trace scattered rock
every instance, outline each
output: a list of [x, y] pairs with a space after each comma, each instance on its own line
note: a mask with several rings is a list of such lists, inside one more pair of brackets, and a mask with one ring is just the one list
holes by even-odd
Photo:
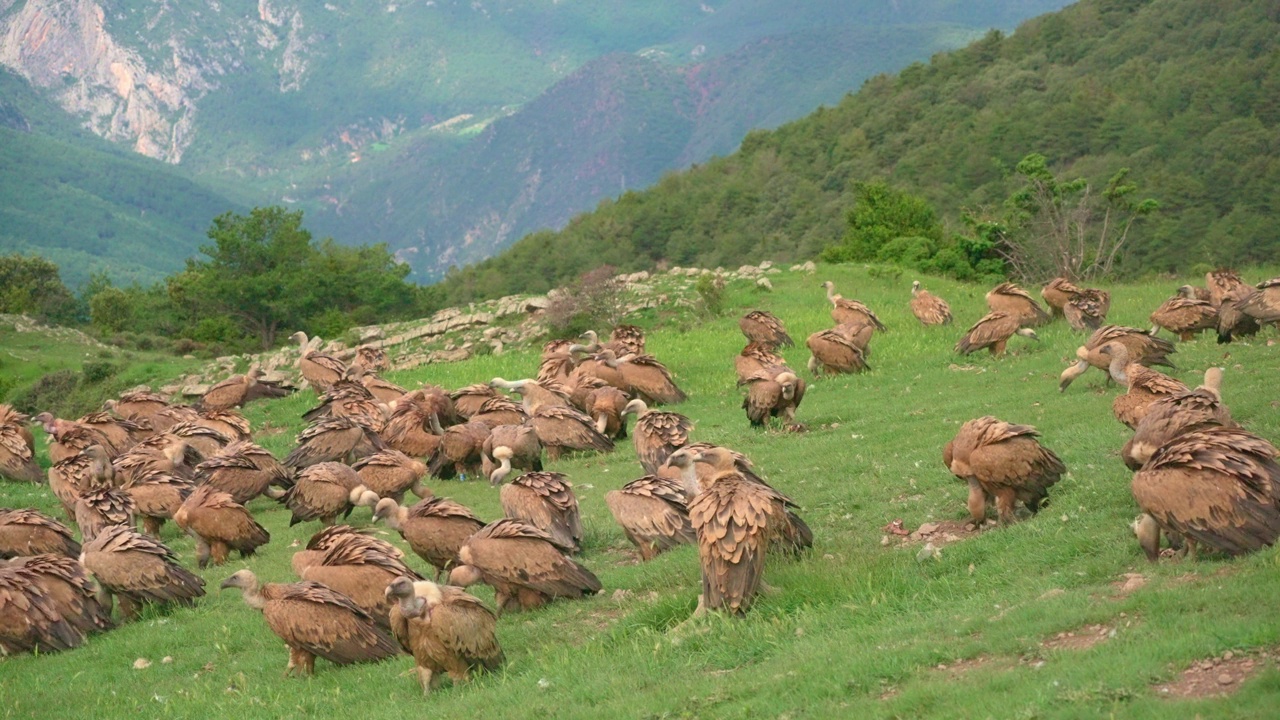
[[1273, 661], [1271, 650], [1245, 654], [1228, 651], [1220, 657], [1196, 661], [1183, 671], [1177, 679], [1152, 687], [1162, 697], [1183, 699], [1222, 696], [1236, 692], [1242, 684]]
[[151, 661], [145, 658], [137, 658], [132, 665], [133, 669], [138, 670], [149, 668], [152, 664]]
[[1139, 573], [1124, 573], [1121, 580], [1113, 581], [1112, 586], [1117, 590], [1117, 595], [1116, 599], [1121, 599], [1141, 588], [1147, 583], [1148, 579], [1143, 575]]
[[1051, 650], [1086, 650], [1114, 636], [1115, 632], [1114, 628], [1095, 624], [1074, 631], [1060, 632], [1052, 638], [1041, 642], [1041, 647]]

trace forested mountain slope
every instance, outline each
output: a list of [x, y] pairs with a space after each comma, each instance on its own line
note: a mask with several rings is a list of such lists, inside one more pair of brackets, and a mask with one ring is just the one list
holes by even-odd
[[[579, 0], [414, 0], [373, 5], [343, 0], [318, 4], [287, 0], [152, 3], [141, 0], [29, 0], [0, 3], [0, 62], [68, 114], [75, 125], [147, 156], [180, 166], [188, 176], [245, 207], [280, 204], [305, 211], [311, 229], [349, 244], [387, 243], [413, 264], [421, 281], [437, 276], [450, 264], [480, 259], [539, 227], [560, 227], [568, 218], [627, 188], [646, 187], [666, 171], [732, 151], [751, 127], [771, 127], [834, 101], [875, 72], [887, 71], [1060, 5], [1066, 0], [1002, 0], [982, 3], [926, 0], [785, 3], [778, 0], [708, 0], [701, 2], [596, 3]], [[5, 206], [45, 209], [85, 242], [60, 241], [61, 262], [85, 265], [104, 251], [87, 240], [100, 230], [74, 203], [22, 192]], [[152, 275], [174, 269], [167, 252], [134, 254]], [[116, 232], [122, 246], [145, 248], [148, 230]], [[45, 241], [27, 223], [17, 244], [39, 249]], [[26, 155], [50, 153], [23, 146]], [[86, 274], [68, 265], [69, 276]]]
[[1280, 250], [1280, 228], [1272, 221], [1280, 170], [1280, 9], [1248, 2], [1199, 3], [1194, 0], [1088, 0], [1025, 23], [1011, 37], [993, 33], [970, 46], [868, 81], [858, 93], [775, 131], [750, 133], [737, 153], [665, 178], [651, 190], [626, 194], [574, 219], [561, 233], [541, 232], [524, 238], [506, 253], [451, 275], [446, 285], [451, 301], [553, 286], [603, 262], [631, 271], [662, 263], [710, 266], [810, 257], [841, 236], [855, 182], [879, 178], [927, 198], [955, 225], [962, 209], [995, 214], [1013, 187], [1010, 170], [1027, 153], [1042, 152], [1059, 172], [1103, 181], [1121, 167], [1132, 167], [1131, 179], [1162, 204], [1159, 212], [1136, 226], [1125, 271], [1185, 269], [1197, 263], [1226, 264], [1273, 261]]

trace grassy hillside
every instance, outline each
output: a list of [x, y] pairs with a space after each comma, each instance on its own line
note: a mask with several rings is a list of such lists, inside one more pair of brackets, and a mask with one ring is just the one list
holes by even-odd
[[70, 117], [34, 94], [27, 83], [0, 68], [0, 253], [37, 253], [59, 264], [64, 282], [74, 288], [86, 281], [93, 272], [106, 272], [117, 284], [152, 283], [182, 268], [185, 258], [195, 255], [213, 216], [238, 207], [235, 203], [189, 179], [182, 171], [115, 146], [78, 127]]
[[[908, 313], [910, 278], [873, 277], [858, 267], [822, 267], [817, 274], [775, 274], [772, 294], [742, 283], [728, 286], [729, 314], [701, 325], [652, 332], [648, 347], [672, 369], [692, 399], [676, 408], [696, 421], [695, 437], [747, 452], [766, 478], [798, 501], [817, 538], [813, 553], [798, 561], [771, 560], [765, 578], [774, 587], [742, 621], [716, 618], [686, 624], [699, 590], [696, 552], [687, 546], [641, 566], [603, 504], [603, 494], [642, 474], [629, 443], [611, 455], [574, 458], [554, 465], [575, 482], [587, 531], [583, 560], [604, 581], [601, 596], [501, 618], [498, 631], [510, 664], [468, 687], [447, 687], [424, 701], [405, 657], [374, 666], [337, 668], [321, 661], [312, 680], [283, 679], [286, 650], [234, 591], [217, 592], [217, 584], [241, 566], [269, 580], [289, 580], [288, 557], [318, 526], [287, 527], [288, 514], [264, 499], [251, 504], [273, 540], [254, 558], [201, 572], [211, 593], [194, 608], [157, 612], [62, 655], [0, 659], [0, 703], [8, 717], [45, 716], [51, 706], [71, 715], [198, 717], [227, 713], [246, 718], [359, 711], [377, 717], [731, 717], [1261, 717], [1271, 714], [1280, 674], [1259, 652], [1276, 646], [1277, 551], [1242, 558], [1146, 564], [1127, 526], [1136, 513], [1118, 452], [1128, 432], [1109, 415], [1114, 389], [1094, 370], [1061, 395], [1055, 381], [1082, 339], [1061, 323], [1042, 329], [1040, 343], [1015, 341], [1007, 358], [958, 358], [950, 349], [966, 326], [983, 314], [983, 288], [928, 279], [925, 286], [952, 302], [956, 326], [924, 329]], [[730, 359], [743, 345], [735, 317], [751, 306], [773, 310], [799, 340], [830, 323], [821, 281], [872, 305], [891, 330], [873, 341], [872, 373], [814, 381], [799, 413], [809, 432], [751, 431], [740, 407]], [[882, 544], [883, 526], [900, 517], [906, 526], [964, 519], [965, 488], [941, 466], [941, 448], [963, 421], [984, 414], [1036, 425], [1070, 470], [1037, 518], [945, 546], [937, 559], [917, 559], [921, 545]], [[1209, 364], [1225, 365], [1224, 398], [1237, 420], [1269, 439], [1280, 439], [1275, 378], [1280, 361], [1267, 339], [1221, 347], [1206, 337], [1178, 347], [1176, 376], [1194, 383]], [[1228, 698], [1166, 700], [1156, 688], [1196, 662], [1230, 651], [1266, 666]], [[452, 388], [489, 378], [532, 375], [537, 357], [522, 351], [391, 375], [398, 383], [435, 382]], [[261, 442], [279, 455], [288, 451], [314, 396], [305, 394], [248, 409]], [[1185, 277], [1113, 287], [1112, 321], [1137, 326]], [[497, 493], [483, 482], [432, 482], [436, 494], [454, 497], [488, 520], [499, 516]], [[0, 486], [0, 505], [54, 507], [44, 489]], [[193, 543], [168, 526], [162, 536], [192, 565]], [[1072, 649], [1059, 633], [1106, 637], [1090, 649]], [[804, 367], [808, 352], [802, 347], [783, 351], [794, 367]], [[666, 319], [651, 311], [639, 321], [652, 326]], [[1274, 268], [1247, 272], [1254, 279], [1278, 274]], [[366, 525], [369, 511], [356, 510], [353, 522]]]
[[[964, 209], [985, 217], [1002, 215], [1001, 204], [1017, 186], [1011, 169], [1028, 153], [1042, 152], [1061, 176], [1090, 178], [1099, 188], [1121, 167], [1131, 168], [1129, 179], [1162, 204], [1160, 211], [1134, 228], [1127, 270], [1187, 271], [1196, 264], [1276, 262], [1280, 236], [1272, 219], [1280, 161], [1270, 149], [1279, 126], [1280, 17], [1266, 5], [1240, 1], [1206, 5], [1192, 0], [1084, 0], [1061, 11], [1028, 21], [1008, 38], [995, 33], [965, 48], [872, 80], [838, 104], [771, 132], [751, 133], [733, 155], [663, 179], [647, 191], [626, 194], [574, 219], [562, 232], [529, 235], [501, 255], [456, 274], [446, 283], [453, 302], [555, 286], [602, 262], [633, 271], [661, 263], [708, 266], [810, 257], [840, 238], [857, 182], [880, 179], [931, 201], [955, 230]], [[522, 271], [547, 256], [556, 257], [556, 266], [533, 276]]]

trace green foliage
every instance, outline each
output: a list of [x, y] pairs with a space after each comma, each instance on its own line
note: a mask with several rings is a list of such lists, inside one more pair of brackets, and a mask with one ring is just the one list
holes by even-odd
[[625, 288], [616, 278], [614, 267], [604, 265], [582, 274], [576, 282], [551, 298], [544, 316], [552, 337], [575, 337], [585, 331], [611, 328], [619, 322], [625, 309], [622, 294]]
[[725, 282], [723, 278], [717, 275], [706, 273], [700, 276], [694, 285], [700, 301], [700, 312], [707, 317], [716, 317], [724, 314], [725, 296]]
[[120, 332], [130, 325], [133, 314], [133, 310], [128, 293], [118, 288], [110, 287], [93, 294], [89, 301], [90, 315], [91, 324], [100, 331], [107, 332]]
[[[1061, 11], [1025, 22], [1012, 36], [991, 35], [967, 49], [936, 55], [897, 74], [874, 77], [838, 104], [771, 131], [754, 132], [738, 152], [665, 177], [645, 192], [626, 194], [574, 219], [561, 232], [529, 235], [502, 255], [446, 277], [450, 301], [501, 295], [526, 282], [523, 268], [538, 267], [537, 282], [554, 283], [604, 261], [626, 270], [646, 269], [661, 260], [673, 265], [732, 266], [767, 259], [788, 262], [813, 257], [844, 235], [858, 184], [875, 180], [928, 201], [945, 227], [935, 264], [957, 276], [1001, 274], [1001, 244], [1017, 231], [1004, 216], [1003, 203], [1025, 180], [1013, 169], [1031, 153], [1040, 153], [1058, 177], [1086, 179], [1110, 208], [1109, 184], [1134, 211], [1147, 209], [1117, 169], [1126, 167], [1161, 208], [1134, 225], [1113, 269], [1123, 274], [1185, 270], [1198, 263], [1220, 266], [1275, 261], [1280, 245], [1280, 225], [1275, 224], [1275, 188], [1280, 181], [1280, 155], [1272, 150], [1280, 120], [1280, 17], [1264, 4], [1240, 2], [1206, 4], [1192, 0], [1155, 0], [1139, 3], [1084, 0]], [[964, 225], [966, 214], [1005, 226], [1006, 239], [988, 246], [989, 236]], [[949, 247], [957, 235], [970, 238]]]
[[207, 235], [215, 243], [201, 247], [208, 260], [189, 260], [186, 271], [168, 278], [168, 298], [184, 320], [184, 333], [197, 341], [235, 343], [247, 337], [255, 339], [264, 349], [273, 346], [282, 330], [303, 328], [311, 333], [339, 334], [352, 325], [394, 320], [416, 313], [420, 294], [404, 280], [409, 268], [395, 261], [384, 245], [348, 248], [328, 239], [316, 245], [302, 225], [302, 212], [272, 207], [253, 209], [247, 216], [228, 213], [216, 217]]
[[943, 229], [932, 206], [924, 199], [894, 188], [883, 182], [856, 183], [854, 190], [855, 206], [847, 215], [847, 228], [841, 244], [823, 251], [823, 259], [832, 262], [850, 261], [861, 262], [876, 260], [894, 262], [907, 259], [906, 254], [919, 255], [922, 248], [918, 246], [910, 251], [902, 244], [888, 251], [883, 251], [884, 245], [901, 238], [919, 238], [925, 240], [924, 256], [911, 259], [924, 259], [936, 252], [936, 247], [931, 252], [927, 243], [936, 243], [942, 238]]
[[27, 314], [46, 322], [70, 322], [75, 320], [79, 309], [76, 300], [62, 282], [58, 268], [54, 263], [35, 255], [29, 257], [16, 254], [0, 255], [0, 313]]
[[1057, 275], [1075, 279], [1088, 279], [1109, 274], [1122, 255], [1134, 221], [1155, 211], [1160, 206], [1154, 199], [1134, 200], [1137, 185], [1127, 182], [1130, 168], [1122, 168], [1111, 177], [1102, 193], [1095, 196], [1086, 178], [1060, 179], [1049, 169], [1046, 157], [1035, 152], [1022, 159], [1014, 168], [1023, 184], [1004, 202], [1011, 212], [1003, 250], [999, 250], [1021, 280], [1035, 283]]
[[[16, 410], [32, 415], [47, 411], [60, 405], [73, 394], [79, 385], [81, 376], [71, 370], [60, 370], [43, 376], [26, 388], [18, 391], [10, 397], [10, 402]], [[76, 417], [75, 413], [65, 417]]]

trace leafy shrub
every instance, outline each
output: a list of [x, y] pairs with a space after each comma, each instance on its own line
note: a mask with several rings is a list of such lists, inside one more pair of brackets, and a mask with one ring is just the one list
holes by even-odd
[[98, 359], [96, 360], [89, 360], [84, 363], [81, 370], [82, 377], [84, 382], [90, 384], [97, 384], [114, 376], [118, 369], [114, 363], [107, 360]]
[[695, 285], [695, 289], [699, 296], [700, 302], [700, 309], [703, 314], [710, 317], [715, 317], [723, 314], [725, 303], [725, 280], [718, 275], [704, 274], [699, 277]]
[[605, 265], [583, 273], [574, 284], [552, 298], [545, 312], [545, 317], [550, 333], [555, 337], [569, 337], [578, 335], [589, 329], [611, 328], [620, 322], [625, 312], [623, 293], [624, 285], [616, 279], [615, 267]]
[[903, 268], [896, 265], [872, 265], [868, 267], [868, 275], [873, 278], [880, 279], [899, 280], [903, 274]]
[[917, 236], [897, 237], [882, 245], [876, 255], [876, 261], [884, 263], [892, 263], [910, 267], [917, 267], [922, 263], [933, 257], [938, 251], [935, 243], [928, 238]]
[[79, 384], [80, 377], [74, 370], [64, 369], [45, 375], [24, 389], [17, 392], [12, 399], [12, 406], [22, 413], [35, 414], [46, 411], [51, 411], [75, 391]]

